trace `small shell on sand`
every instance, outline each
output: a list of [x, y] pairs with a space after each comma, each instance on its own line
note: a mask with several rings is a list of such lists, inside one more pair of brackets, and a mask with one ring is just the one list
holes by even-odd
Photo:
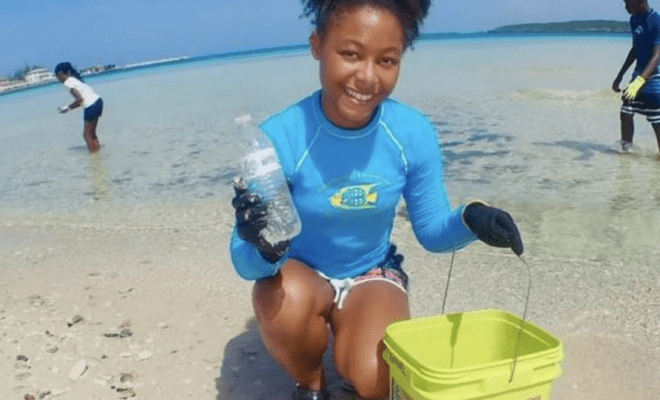
[[87, 368], [87, 364], [85, 360], [80, 360], [71, 370], [69, 374], [69, 378], [72, 380], [76, 380], [78, 379], [83, 375]]

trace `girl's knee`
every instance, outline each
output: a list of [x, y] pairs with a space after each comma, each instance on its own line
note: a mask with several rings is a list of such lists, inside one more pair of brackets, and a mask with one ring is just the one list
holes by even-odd
[[296, 331], [310, 323], [310, 321], [318, 319], [323, 313], [323, 304], [318, 298], [318, 294], [311, 285], [303, 279], [298, 279], [281, 272], [276, 276], [266, 280], [257, 282], [254, 288], [253, 299], [256, 317], [262, 327], [268, 329], [273, 328], [279, 331], [284, 330]]

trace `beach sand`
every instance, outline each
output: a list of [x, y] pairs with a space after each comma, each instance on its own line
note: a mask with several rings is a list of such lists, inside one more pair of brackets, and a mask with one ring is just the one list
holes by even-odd
[[[318, 66], [310, 55], [203, 62], [90, 78], [90, 83], [102, 95], [107, 106], [98, 131], [103, 151], [90, 157], [81, 138], [80, 114], [61, 116], [54, 108], [71, 97], [58, 86], [4, 96], [0, 105], [0, 351], [0, 400], [50, 399], [95, 400], [130, 398], [153, 400], [288, 400], [294, 384], [266, 353], [255, 327], [251, 303], [251, 283], [239, 279], [229, 261], [228, 240], [232, 222], [229, 182], [235, 173], [236, 141], [232, 119], [249, 111], [258, 121], [318, 89]], [[533, 37], [469, 38], [422, 42], [409, 54], [394, 97], [424, 111], [437, 126], [444, 148], [448, 194], [457, 203], [476, 195], [512, 213], [524, 234], [526, 259], [535, 274], [527, 318], [564, 341], [563, 373], [553, 384], [553, 400], [586, 400], [657, 399], [660, 388], [660, 167], [655, 157], [617, 157], [620, 97], [608, 88], [630, 40], [619, 37]], [[525, 267], [510, 251], [475, 243], [456, 254], [447, 304], [447, 312], [499, 308], [522, 315], [526, 280]], [[411, 279], [411, 308], [414, 317], [440, 314], [451, 254], [429, 254], [418, 245], [405, 219], [399, 219], [394, 236]], [[635, 143], [645, 152], [656, 154], [656, 141], [647, 123], [639, 118]], [[342, 398], [339, 381], [329, 351], [325, 360], [335, 399]], [[588, 53], [590, 63], [575, 63]], [[469, 84], [456, 76], [470, 75]]]
[[[44, 399], [135, 399], [288, 400], [294, 384], [273, 361], [264, 348], [255, 327], [251, 305], [251, 283], [240, 280], [233, 271], [228, 254], [228, 224], [182, 224], [162, 228], [57, 222], [39, 223], [20, 221], [0, 225], [0, 395], [3, 400]], [[657, 279], [638, 272], [658, 266], [644, 265], [646, 257], [630, 260], [630, 268], [621, 268], [619, 260], [539, 258], [527, 253], [527, 260], [536, 273], [528, 318], [562, 339], [565, 352], [562, 375], [554, 382], [552, 399], [619, 400], [623, 398], [654, 399], [660, 392], [660, 289]], [[475, 243], [456, 255], [447, 311], [500, 307], [522, 315], [526, 275], [522, 264], [508, 251]], [[405, 256], [412, 283], [411, 305], [414, 316], [440, 314], [450, 256], [426, 253], [416, 242], [406, 219], [398, 218], [394, 239]], [[329, 351], [325, 360], [333, 399], [351, 399], [341, 392]], [[616, 270], [627, 276], [611, 276]]]

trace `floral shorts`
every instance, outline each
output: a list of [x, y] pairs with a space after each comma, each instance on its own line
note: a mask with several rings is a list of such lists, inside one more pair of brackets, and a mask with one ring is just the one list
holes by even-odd
[[334, 303], [337, 305], [337, 309], [341, 309], [344, 301], [351, 289], [360, 284], [371, 281], [383, 281], [394, 285], [405, 293], [408, 293], [408, 277], [402, 267], [403, 256], [396, 253], [396, 246], [391, 245], [385, 260], [363, 274], [356, 277], [350, 278], [337, 279], [331, 278], [319, 271], [316, 272], [331, 284], [335, 293]]

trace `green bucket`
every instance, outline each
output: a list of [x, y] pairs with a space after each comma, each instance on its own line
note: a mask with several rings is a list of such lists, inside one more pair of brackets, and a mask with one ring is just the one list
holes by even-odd
[[552, 382], [561, 375], [560, 363], [563, 358], [563, 347], [561, 341], [539, 327], [525, 320], [532, 284], [532, 271], [528, 264], [520, 258], [527, 268], [529, 276], [525, 306], [522, 318], [502, 310], [483, 310], [449, 314], [444, 313], [454, 257], [452, 256], [442, 309], [443, 315], [396, 322], [387, 327], [383, 340], [385, 345], [383, 357], [390, 367], [390, 400], [549, 400]]
[[[563, 358], [563, 350], [561, 341], [532, 323], [525, 321], [521, 332], [521, 318], [501, 310], [482, 310], [415, 319], [394, 323], [387, 328], [384, 338], [385, 348], [383, 357], [390, 367], [391, 391], [390, 400], [468, 400], [478, 399], [501, 400], [549, 400], [552, 382], [561, 374], [560, 362]], [[518, 346], [518, 352], [515, 374], [511, 375]]]

